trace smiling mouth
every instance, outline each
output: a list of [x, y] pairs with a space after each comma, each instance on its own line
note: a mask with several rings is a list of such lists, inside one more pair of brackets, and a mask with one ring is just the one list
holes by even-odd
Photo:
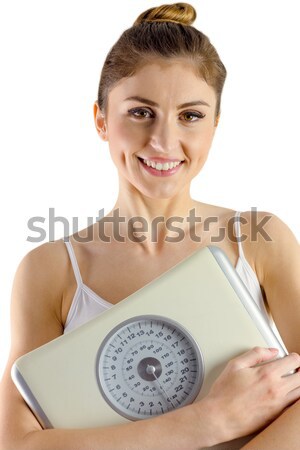
[[175, 168], [184, 162], [185, 161], [176, 161], [162, 162], [158, 162], [151, 160], [145, 159], [138, 157], [139, 160], [145, 165], [152, 168], [157, 170], [158, 171], [168, 171]]

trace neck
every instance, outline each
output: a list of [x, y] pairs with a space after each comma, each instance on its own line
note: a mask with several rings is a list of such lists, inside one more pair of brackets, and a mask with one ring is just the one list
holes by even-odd
[[195, 208], [199, 209], [199, 204], [190, 197], [189, 191], [183, 192], [171, 198], [163, 199], [158, 199], [146, 197], [140, 193], [136, 194], [125, 192], [123, 188], [119, 193], [117, 201], [111, 211], [104, 217], [112, 221], [107, 225], [105, 234], [113, 235], [113, 239], [120, 240], [119, 236], [124, 237], [126, 242], [131, 241], [140, 246], [145, 252], [153, 254], [161, 252], [171, 239], [176, 239], [175, 243], [182, 241], [189, 233], [191, 227], [195, 226], [195, 222], [191, 221], [191, 216], [195, 215]]

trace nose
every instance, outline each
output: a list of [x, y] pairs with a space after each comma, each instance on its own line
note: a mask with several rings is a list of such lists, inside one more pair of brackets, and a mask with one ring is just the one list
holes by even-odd
[[169, 120], [162, 120], [155, 123], [152, 129], [150, 140], [150, 144], [153, 149], [157, 152], [176, 156], [176, 152], [178, 149], [180, 144], [179, 131], [176, 125]]

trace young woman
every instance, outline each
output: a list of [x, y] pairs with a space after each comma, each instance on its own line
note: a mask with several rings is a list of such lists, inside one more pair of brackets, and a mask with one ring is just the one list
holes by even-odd
[[[126, 30], [107, 56], [101, 76], [98, 97], [94, 110], [96, 128], [102, 140], [107, 141], [119, 175], [119, 193], [114, 208], [107, 216], [69, 239], [43, 244], [27, 254], [18, 267], [12, 291], [12, 340], [10, 356], [1, 386], [0, 417], [0, 450], [111, 450], [115, 449], [191, 450], [209, 447], [260, 431], [244, 449], [298, 449], [300, 410], [300, 373], [296, 370], [300, 365], [300, 284], [299, 280], [300, 256], [298, 243], [288, 227], [275, 215], [260, 212], [255, 220], [260, 223], [260, 232], [253, 234], [253, 212], [239, 213], [227, 208], [202, 203], [190, 197], [190, 182], [201, 170], [207, 158], [220, 116], [220, 100], [226, 73], [225, 68], [207, 37], [191, 26], [196, 16], [195, 10], [188, 4], [179, 3], [150, 9], [141, 15], [130, 29]], [[210, 244], [217, 245], [224, 250], [264, 313], [267, 304], [290, 355], [275, 361], [276, 349], [255, 348], [229, 362], [204, 399], [162, 416], [112, 427], [73, 430], [59, 429], [43, 430], [17, 391], [10, 377], [11, 366], [19, 356], [73, 329], [120, 301], [158, 276], [199, 248]], [[176, 232], [168, 224], [177, 217]], [[141, 226], [136, 217], [149, 228], [141, 233]], [[293, 375], [282, 377], [293, 369], [297, 371]]]

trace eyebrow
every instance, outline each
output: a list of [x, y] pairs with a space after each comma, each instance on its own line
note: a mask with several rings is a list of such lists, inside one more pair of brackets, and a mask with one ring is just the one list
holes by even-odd
[[[123, 101], [138, 101], [138, 102], [150, 105], [150, 106], [159, 107], [159, 104], [151, 100], [138, 96], [132, 96], [127, 98]], [[194, 100], [196, 101], [187, 102], [177, 106], [178, 111], [179, 109], [191, 106], [199, 105], [203, 106], [207, 106], [210, 107], [210, 105], [206, 102], [202, 100]]]

